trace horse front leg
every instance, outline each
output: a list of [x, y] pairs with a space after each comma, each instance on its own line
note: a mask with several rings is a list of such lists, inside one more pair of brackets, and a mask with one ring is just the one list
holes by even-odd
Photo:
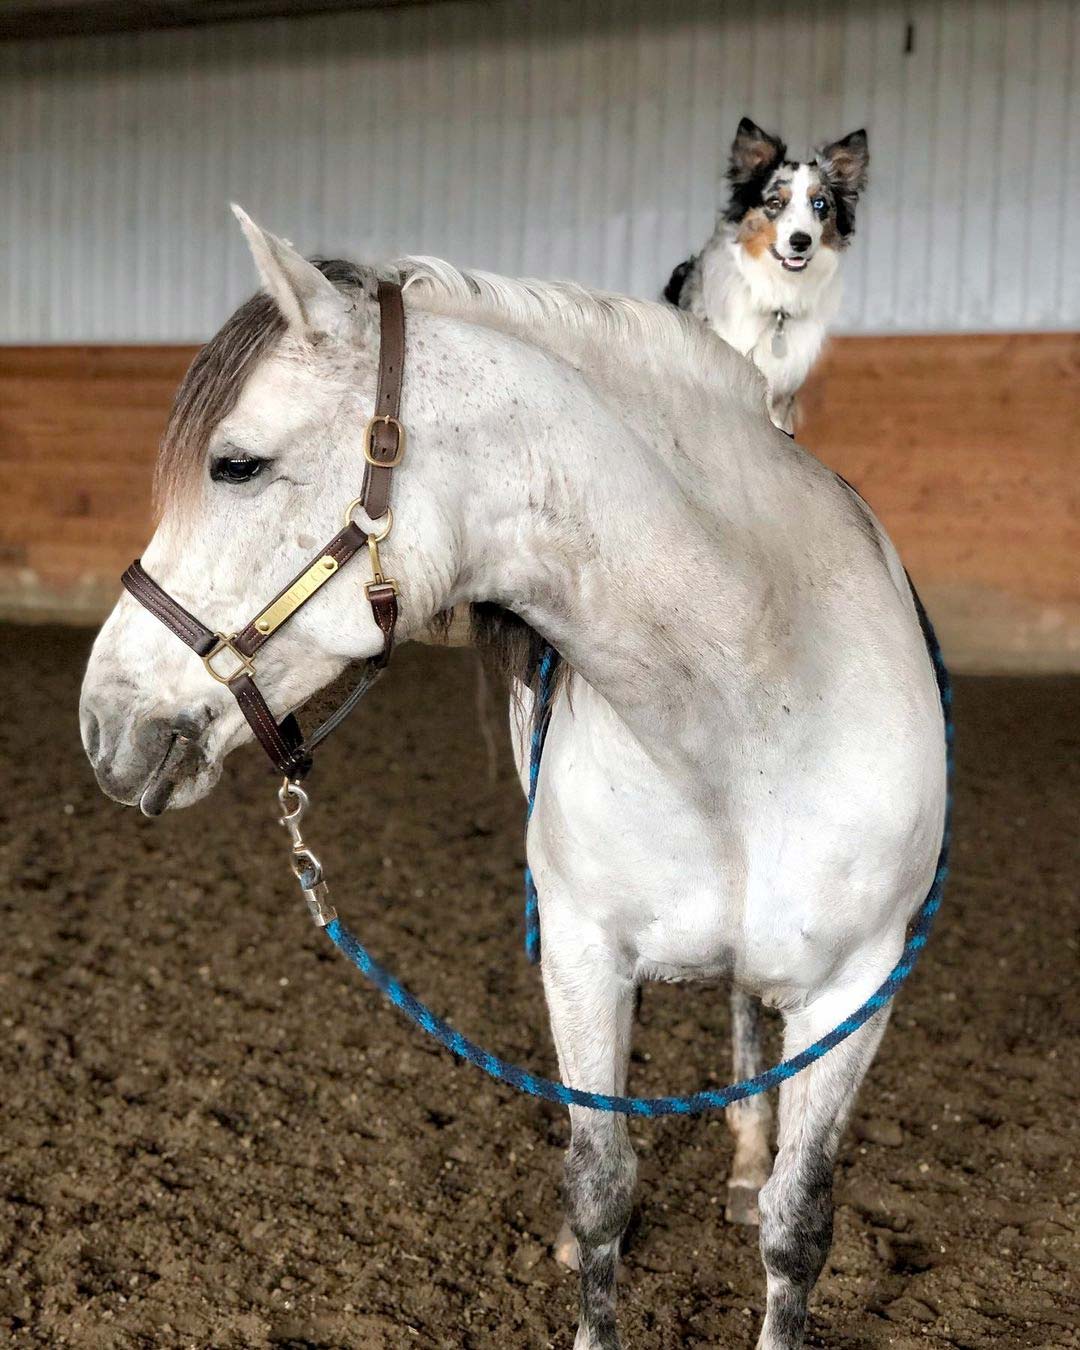
[[[778, 1149], [771, 1176], [760, 1192], [760, 1246], [767, 1274], [767, 1311], [757, 1350], [799, 1350], [803, 1341], [809, 1295], [822, 1269], [831, 1244], [833, 1223], [833, 1166], [836, 1152], [857, 1092], [883, 1034], [890, 1010], [889, 1004], [861, 1028], [806, 1069], [780, 1086]], [[855, 982], [820, 998], [786, 1019], [784, 1057], [795, 1055], [826, 1033], [879, 986], [891, 966], [891, 961]]]
[[[758, 1204], [759, 1191], [768, 1179], [772, 1164], [770, 1141], [772, 1110], [766, 1093], [735, 1102], [726, 1110], [726, 1119], [735, 1141], [734, 1157], [727, 1183], [725, 1217], [730, 1222], [752, 1225], [759, 1223]], [[763, 1020], [761, 1003], [757, 998], [735, 987], [731, 994], [733, 1058], [733, 1079], [739, 1081], [756, 1076], [763, 1070], [762, 1029]]]
[[[619, 1350], [616, 1327], [616, 1273], [621, 1236], [630, 1217], [637, 1167], [623, 1116], [571, 1106], [571, 1143], [565, 1161], [564, 1202], [568, 1227], [576, 1244], [581, 1286], [580, 1319], [574, 1350]], [[545, 908], [544, 923], [543, 974], [552, 1030], [564, 1083], [598, 1093], [622, 1095], [625, 1090], [636, 984], [620, 958], [602, 945], [588, 945], [577, 935], [561, 934]]]

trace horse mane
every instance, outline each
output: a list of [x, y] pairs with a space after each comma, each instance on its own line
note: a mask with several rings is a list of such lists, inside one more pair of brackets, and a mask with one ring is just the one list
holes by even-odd
[[486, 272], [465, 270], [435, 257], [417, 256], [400, 259], [393, 265], [401, 277], [407, 303], [423, 310], [462, 317], [537, 342], [557, 352], [572, 355], [608, 353], [612, 347], [631, 351], [635, 360], [655, 366], [677, 366], [681, 375], [724, 387], [739, 402], [759, 412], [764, 399], [764, 382], [754, 367], [702, 322], [672, 305], [590, 289], [573, 282], [512, 278]]

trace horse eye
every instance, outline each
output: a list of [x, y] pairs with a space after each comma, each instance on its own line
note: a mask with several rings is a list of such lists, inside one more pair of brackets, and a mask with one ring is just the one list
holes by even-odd
[[213, 481], [234, 484], [245, 483], [256, 477], [265, 467], [269, 461], [261, 458], [245, 456], [238, 457], [223, 457], [215, 459], [211, 465], [210, 476]]

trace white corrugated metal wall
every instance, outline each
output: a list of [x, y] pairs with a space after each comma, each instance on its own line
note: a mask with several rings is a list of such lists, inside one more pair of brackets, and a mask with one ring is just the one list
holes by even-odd
[[306, 251], [368, 258], [423, 251], [503, 272], [566, 276], [641, 295], [655, 295], [672, 266], [703, 241], [712, 223], [726, 146], [742, 113], [786, 134], [794, 151], [865, 124], [870, 130], [873, 180], [849, 260], [843, 329], [862, 332], [1080, 327], [1080, 279], [1069, 231], [1080, 218], [1080, 7], [1072, 0], [781, 0], [727, 6], [715, 0], [487, 0], [203, 29], [0, 47], [0, 246], [3, 250], [0, 341], [185, 341], [205, 337], [252, 286], [252, 273], [225, 204], [232, 197]]

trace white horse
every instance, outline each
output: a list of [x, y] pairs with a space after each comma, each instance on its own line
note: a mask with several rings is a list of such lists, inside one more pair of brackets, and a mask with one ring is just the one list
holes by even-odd
[[[941, 840], [946, 791], [942, 707], [907, 582], [892, 546], [859, 497], [770, 423], [762, 377], [711, 333], [671, 308], [589, 293], [578, 288], [466, 274], [438, 261], [404, 261], [408, 321], [403, 416], [410, 443], [393, 485], [395, 525], [382, 557], [401, 587], [401, 637], [419, 636], [438, 613], [477, 602], [553, 644], [575, 673], [571, 700], [556, 701], [527, 845], [541, 900], [544, 983], [563, 1082], [604, 1093], [624, 1093], [636, 989], [642, 981], [726, 978], [783, 1013], [786, 1055], [798, 1052], [860, 1004], [898, 961], [907, 922], [929, 889]], [[362, 471], [361, 437], [373, 403], [379, 334], [372, 269], [312, 263], [243, 218], [267, 292], [245, 304], [205, 348], [182, 385], [161, 458], [162, 519], [143, 557], [147, 572], [205, 620], [230, 633], [335, 530]], [[203, 797], [249, 731], [231, 696], [161, 624], [126, 595], [106, 622], [92, 653], [82, 695], [83, 738], [103, 789], [118, 800], [154, 811]], [[842, 1128], [888, 1018], [885, 1010], [781, 1089], [777, 1164], [760, 1194], [761, 1244], [769, 1290], [760, 1347], [801, 1345], [808, 1297], [831, 1243], [831, 1166]], [[635, 1164], [623, 1116], [573, 1108], [564, 1200], [580, 1253], [582, 1294], [576, 1350], [614, 1348], [616, 1255], [634, 1194]], [[354, 660], [381, 651], [358, 562], [355, 587], [342, 580], [318, 593], [259, 654], [259, 682], [279, 714], [300, 704]], [[175, 732], [188, 737], [189, 752], [175, 754]], [[364, 773], [381, 770], [376, 746]]]

